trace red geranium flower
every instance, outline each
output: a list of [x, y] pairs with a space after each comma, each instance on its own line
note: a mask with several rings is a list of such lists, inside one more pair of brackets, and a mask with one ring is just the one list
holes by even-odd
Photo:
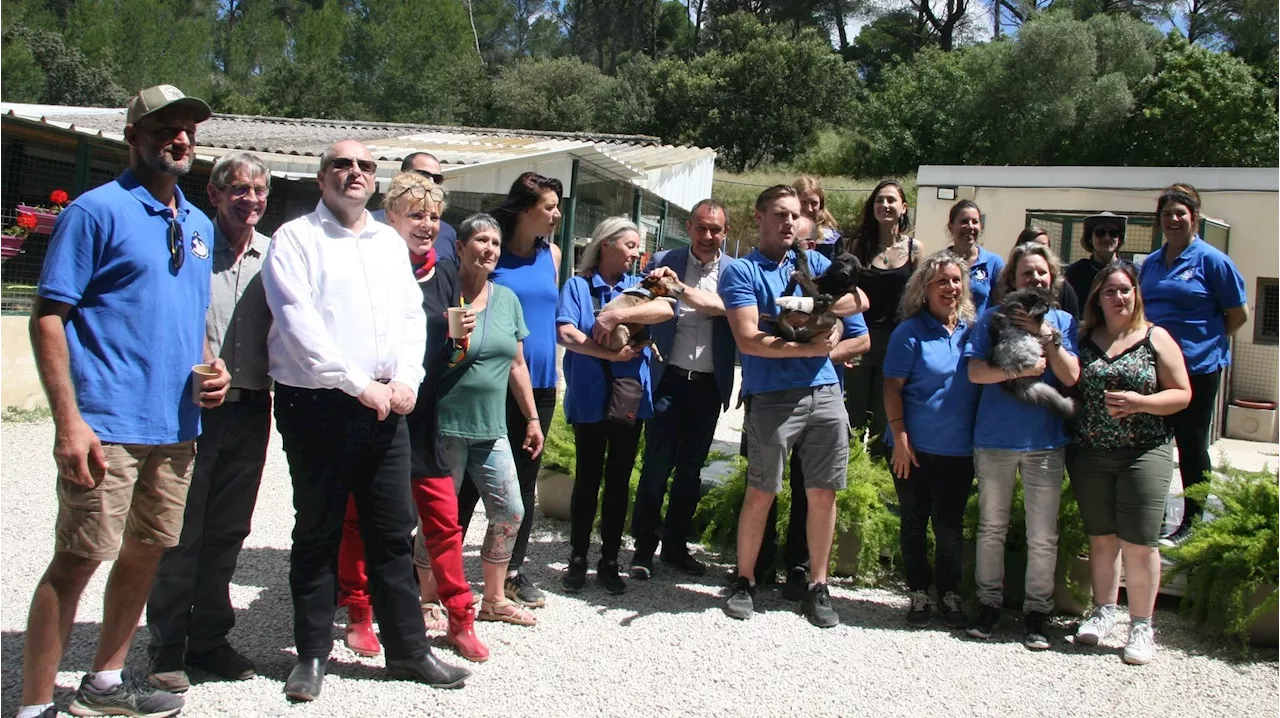
[[61, 189], [56, 189], [51, 192], [49, 199], [54, 205], [59, 206], [65, 205], [69, 200], [69, 196], [67, 192]]
[[16, 222], [17, 226], [18, 226], [29, 231], [34, 230], [38, 225], [38, 220], [34, 215], [25, 213], [17, 215]]

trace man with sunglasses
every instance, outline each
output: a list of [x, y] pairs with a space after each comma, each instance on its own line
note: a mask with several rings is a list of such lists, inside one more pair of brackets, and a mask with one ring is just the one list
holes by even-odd
[[374, 188], [377, 165], [365, 145], [353, 140], [336, 143], [322, 154], [317, 178], [322, 197], [314, 212], [280, 226], [272, 240], [261, 276], [274, 322], [267, 337], [270, 374], [276, 381], [275, 414], [294, 484], [295, 525], [289, 572], [298, 659], [284, 687], [291, 700], [311, 701], [320, 695], [332, 645], [337, 593], [335, 568], [348, 498], [353, 496], [364, 538], [373, 612], [381, 628], [388, 672], [395, 676], [443, 688], [460, 687], [470, 672], [441, 662], [431, 653], [414, 578], [411, 535], [417, 520], [410, 491], [410, 442], [405, 416], [413, 410], [424, 374], [426, 323], [421, 296], [403, 240], [393, 228], [375, 221], [365, 207]]
[[187, 666], [196, 666], [224, 680], [245, 680], [257, 674], [253, 663], [230, 646], [228, 636], [236, 621], [228, 590], [243, 541], [249, 531], [268, 448], [271, 403], [266, 340], [272, 320], [259, 274], [270, 239], [255, 229], [266, 208], [270, 175], [262, 161], [248, 152], [225, 154], [214, 167], [206, 191], [215, 209], [211, 298], [205, 330], [211, 349], [225, 361], [234, 378], [222, 407], [205, 409], [179, 546], [167, 551], [159, 567], [147, 607], [151, 672], [147, 680], [156, 688], [176, 693], [189, 689]]
[[1131, 262], [1119, 257], [1118, 252], [1124, 242], [1127, 225], [1127, 217], [1106, 211], [1084, 218], [1080, 242], [1089, 255], [1069, 265], [1065, 272], [1066, 282], [1072, 287], [1079, 298], [1087, 298], [1093, 282], [1098, 273], [1109, 264], [1115, 263], [1133, 266]]
[[[400, 171], [411, 171], [432, 180], [436, 186], [443, 187], [445, 178], [442, 173], [441, 164], [435, 156], [426, 152], [414, 152], [403, 158]], [[456, 267], [458, 263], [456, 248], [456, 229], [442, 220], [439, 223], [439, 230], [433, 247], [436, 252], [437, 260], [449, 260]], [[386, 224], [386, 209], [378, 209], [371, 214], [376, 221]]]
[[[31, 334], [37, 365], [53, 413], [59, 506], [53, 559], [37, 586], [28, 619], [23, 664], [22, 718], [57, 715], [52, 700], [57, 669], [71, 633], [80, 595], [101, 562], [115, 560], [104, 595], [104, 618], [95, 655], [69, 710], [79, 715], [173, 715], [183, 708], [183, 698], [159, 691], [122, 669], [162, 554], [179, 541], [202, 409], [221, 405], [230, 377], [222, 360], [214, 357], [205, 339], [205, 316], [210, 297], [212, 225], [207, 217], [187, 201], [176, 183], [192, 167], [196, 126], [212, 115], [207, 104], [165, 84], [143, 90], [129, 102], [124, 135], [130, 151], [130, 167], [118, 178], [84, 194], [60, 213], [49, 246], [31, 317]], [[203, 381], [198, 404], [193, 398], [193, 365], [212, 363], [218, 376]]]

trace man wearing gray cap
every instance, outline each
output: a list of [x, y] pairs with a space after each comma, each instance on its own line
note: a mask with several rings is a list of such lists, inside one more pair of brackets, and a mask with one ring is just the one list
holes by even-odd
[[[104, 615], [96, 653], [69, 709], [76, 715], [172, 716], [183, 708], [183, 698], [156, 690], [122, 669], [162, 553], [179, 541], [202, 409], [221, 405], [231, 378], [222, 360], [213, 356], [205, 337], [205, 316], [210, 298], [212, 226], [208, 218], [186, 200], [176, 183], [190, 168], [194, 157], [196, 125], [211, 117], [209, 106], [169, 85], [142, 90], [129, 104], [124, 134], [130, 150], [130, 168], [115, 180], [86, 193], [60, 213], [51, 239], [32, 312], [30, 331], [37, 365], [55, 423], [58, 505], [54, 558], [37, 586], [29, 613], [23, 660], [24, 684], [19, 718], [56, 716], [51, 697], [59, 663], [68, 643], [81, 594], [102, 561], [114, 561], [104, 596]], [[215, 374], [193, 389], [194, 364], [211, 364]]]

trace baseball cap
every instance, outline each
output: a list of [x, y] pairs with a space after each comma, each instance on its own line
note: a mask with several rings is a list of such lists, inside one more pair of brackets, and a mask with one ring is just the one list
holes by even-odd
[[202, 100], [186, 96], [176, 87], [165, 84], [143, 89], [129, 101], [126, 124], [133, 124], [148, 115], [173, 105], [186, 105], [196, 114], [196, 122], [203, 122], [211, 116], [212, 112], [209, 106]]

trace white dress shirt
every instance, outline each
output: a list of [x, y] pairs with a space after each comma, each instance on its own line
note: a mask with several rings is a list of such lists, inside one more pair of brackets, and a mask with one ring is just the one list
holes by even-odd
[[426, 330], [421, 291], [414, 278], [406, 246], [394, 228], [377, 222], [365, 210], [363, 229], [357, 233], [344, 227], [321, 201], [314, 212], [282, 225], [274, 234], [262, 274], [267, 301], [274, 318], [268, 338], [270, 375], [280, 384], [309, 389], [339, 389], [357, 398], [373, 380], [402, 382], [416, 392], [423, 379]]
[[[689, 371], [711, 373], [715, 370], [712, 353], [713, 329], [712, 317], [681, 302], [677, 306], [676, 326], [672, 350], [671, 365]], [[702, 263], [690, 249], [683, 279], [684, 284], [712, 294], [717, 293], [721, 256], [719, 252], [710, 262]]]

